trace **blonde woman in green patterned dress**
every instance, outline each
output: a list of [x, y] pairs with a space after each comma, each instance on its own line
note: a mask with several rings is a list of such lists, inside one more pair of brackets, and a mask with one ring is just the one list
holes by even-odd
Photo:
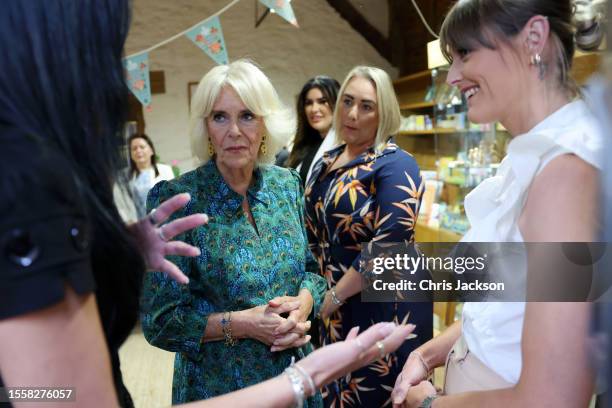
[[[187, 260], [170, 257], [189, 278], [189, 284], [181, 286], [161, 273], [148, 274], [145, 280], [141, 305], [143, 330], [146, 338], [153, 345], [176, 353], [173, 387], [173, 404], [209, 398], [249, 386], [281, 374], [294, 357], [299, 360], [312, 350], [307, 333], [312, 318], [318, 311], [325, 289], [325, 280], [316, 274], [316, 263], [310, 254], [304, 226], [302, 199], [303, 195], [299, 176], [295, 171], [265, 164], [273, 161], [275, 152], [294, 130], [291, 115], [283, 108], [269, 79], [252, 63], [242, 60], [213, 68], [200, 82], [192, 104], [192, 148], [204, 164], [175, 180], [159, 183], [149, 192], [148, 209], [155, 208], [166, 199], [178, 193], [191, 193], [192, 200], [177, 217], [195, 213], [207, 213], [210, 218], [209, 225], [185, 233], [178, 239], [201, 249], [200, 257]], [[308, 407], [322, 405], [318, 394], [306, 401]]]

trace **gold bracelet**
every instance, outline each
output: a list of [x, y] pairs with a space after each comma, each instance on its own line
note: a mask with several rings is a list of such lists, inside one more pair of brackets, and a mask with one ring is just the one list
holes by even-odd
[[225, 341], [225, 345], [230, 346], [234, 346], [237, 344], [237, 340], [233, 337], [231, 329], [231, 312], [225, 312], [221, 320], [222, 330], [224, 337]]

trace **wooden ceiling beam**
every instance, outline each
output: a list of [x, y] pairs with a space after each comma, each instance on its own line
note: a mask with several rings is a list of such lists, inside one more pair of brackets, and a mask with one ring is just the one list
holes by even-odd
[[393, 65], [397, 65], [392, 59], [391, 44], [389, 40], [365, 19], [365, 17], [347, 0], [327, 0], [328, 2], [351, 26], [354, 29], [364, 37], [379, 53]]

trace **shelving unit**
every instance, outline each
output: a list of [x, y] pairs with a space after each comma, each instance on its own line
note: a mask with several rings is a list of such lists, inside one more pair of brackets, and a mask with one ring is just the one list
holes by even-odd
[[433, 128], [435, 129], [427, 130], [401, 131], [399, 133], [400, 136], [412, 136], [425, 135], [446, 134], [450, 134], [467, 133], [469, 130], [446, 128]]
[[400, 105], [400, 109], [403, 110], [417, 111], [420, 110], [429, 110], [434, 108], [435, 104], [436, 103], [432, 102], [416, 102], [414, 103], [409, 103]]
[[[467, 222], [462, 214], [463, 199], [472, 189], [483, 169], [471, 174], [471, 168], [481, 166], [488, 168], [488, 163], [498, 161], [504, 153], [507, 136], [494, 126], [484, 127], [488, 130], [470, 128], [469, 123], [466, 129], [461, 129], [436, 126], [436, 120], [449, 120], [448, 114], [465, 115], [466, 107], [464, 103], [457, 105], [456, 97], [445, 84], [447, 71], [439, 70], [434, 75], [429, 71], [423, 71], [395, 81], [394, 85], [400, 101], [403, 116], [416, 115], [429, 115], [434, 129], [424, 130], [404, 130], [398, 133], [397, 142], [399, 146], [413, 155], [422, 170], [440, 172], [441, 163], [448, 163], [450, 158], [463, 157], [457, 174], [450, 173], [445, 175], [439, 191], [440, 196], [436, 198], [436, 203], [446, 203], [444, 215], [435, 220], [428, 219], [424, 209], [416, 227], [416, 242], [457, 242], [463, 237], [460, 233], [441, 227], [432, 227], [439, 223], [463, 231]], [[472, 159], [468, 154], [470, 150], [479, 147], [479, 165], [474, 166]], [[441, 99], [425, 101], [425, 97]], [[427, 210], [437, 213], [434, 209], [427, 206]], [[416, 122], [422, 125], [423, 119]]]

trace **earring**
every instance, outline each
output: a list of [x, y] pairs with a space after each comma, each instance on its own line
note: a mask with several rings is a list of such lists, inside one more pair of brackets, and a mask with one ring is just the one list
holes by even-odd
[[212, 143], [211, 139], [209, 137], [208, 148], [209, 157], [213, 157], [215, 152]]
[[532, 55], [530, 61], [530, 65], [536, 66], [538, 68], [539, 72], [539, 80], [543, 80], [545, 76], [546, 67], [542, 60], [541, 56], [539, 53], [535, 53], [537, 54]]
[[264, 155], [266, 154], [267, 150], [266, 143], [265, 145], [266, 138], [265, 134], [262, 138], [262, 142], [260, 146], [261, 153]]

